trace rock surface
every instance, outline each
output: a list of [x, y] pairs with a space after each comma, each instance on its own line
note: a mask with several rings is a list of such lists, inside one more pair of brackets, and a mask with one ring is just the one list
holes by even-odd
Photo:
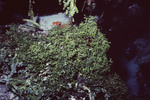
[[[0, 84], [0, 100], [19, 100], [19, 97], [18, 97], [8, 89], [8, 88], [5, 84], [1, 83]], [[0, 77], [0, 81], [3, 81], [1, 79]]]

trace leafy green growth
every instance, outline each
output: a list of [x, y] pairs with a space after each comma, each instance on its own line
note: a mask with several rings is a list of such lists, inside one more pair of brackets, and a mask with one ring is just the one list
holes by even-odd
[[33, 7], [34, 0], [29, 0], [29, 8], [28, 15], [30, 18], [30, 20], [33, 20], [34, 16]]
[[[12, 27], [6, 34], [10, 37], [10, 41], [7, 47], [9, 49], [11, 49], [11, 53], [12, 57], [14, 63], [22, 63], [22, 67], [24, 70], [19, 73], [18, 71], [16, 76], [11, 78], [9, 83], [9, 87], [11, 88], [13, 92], [17, 94], [21, 99], [30, 100], [48, 99], [50, 97], [57, 97], [57, 99], [61, 99], [63, 96], [63, 94], [67, 94], [67, 91], [76, 90], [77, 88], [76, 84], [81, 84], [82, 82], [83, 87], [88, 87], [85, 89], [89, 90], [89, 97], [92, 98], [93, 95], [96, 98], [96, 94], [100, 93], [104, 93], [105, 88], [107, 93], [111, 97], [122, 97], [127, 91], [126, 87], [117, 75], [110, 75], [110, 66], [112, 61], [107, 59], [106, 52], [110, 46], [109, 43], [105, 37], [100, 31], [97, 27], [97, 25], [93, 17], [88, 17], [90, 18], [85, 18], [85, 22], [80, 23], [80, 25], [75, 27], [67, 26], [64, 28], [56, 27], [52, 30], [46, 36], [38, 35], [35, 32], [33, 36], [29, 33], [18, 33], [16, 28]], [[16, 70], [22, 69], [16, 66]], [[101, 87], [104, 87], [103, 91]], [[92, 95], [90, 91], [94, 94]], [[115, 91], [114, 93], [111, 91]]]
[[40, 27], [40, 25], [36, 22], [32, 20], [27, 19], [23, 19], [23, 21], [30, 22], [32, 24], [38, 26], [36, 27]]
[[64, 6], [63, 10], [66, 10], [66, 14], [70, 16], [68, 17], [73, 17], [75, 13], [78, 13], [79, 12], [77, 7], [76, 6], [76, 0], [64, 0], [59, 0], [59, 3], [60, 5], [62, 1], [63, 1]]

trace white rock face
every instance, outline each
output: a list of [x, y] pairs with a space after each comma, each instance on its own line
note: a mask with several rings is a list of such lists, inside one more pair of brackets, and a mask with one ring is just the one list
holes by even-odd
[[[33, 20], [34, 21], [39, 23], [41, 29], [44, 30], [50, 30], [54, 27], [53, 22], [61, 22], [62, 26], [64, 24], [70, 23], [68, 22], [71, 21], [71, 18], [69, 17], [64, 13], [57, 13], [59, 14], [55, 14], [44, 16], [35, 16]], [[27, 22], [26, 24], [31, 26], [32, 24], [33, 23]]]

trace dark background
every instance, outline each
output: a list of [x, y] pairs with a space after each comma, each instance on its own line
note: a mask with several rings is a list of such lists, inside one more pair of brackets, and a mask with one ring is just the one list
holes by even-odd
[[[86, 4], [84, 9], [82, 13], [82, 9], [85, 0], [77, 0], [77, 6], [79, 10], [79, 13], [74, 16], [75, 20], [74, 24], [78, 25], [81, 21], [83, 21], [84, 14], [87, 15], [91, 15], [95, 16], [96, 15], [100, 17], [98, 21], [97, 22], [99, 28], [106, 36], [111, 43], [111, 46], [109, 51], [108, 52], [108, 57], [112, 58], [113, 60], [112, 71], [117, 72], [123, 78], [124, 76], [127, 72], [121, 67], [122, 65], [120, 61], [121, 57], [126, 57], [127, 55], [125, 51], [125, 49], [129, 47], [130, 43], [137, 39], [137, 38], [142, 37], [146, 34], [148, 36], [150, 32], [150, 5], [149, 0], [95, 0], [96, 7], [97, 8], [93, 9], [91, 7]], [[12, 22], [17, 23], [21, 23], [22, 19], [28, 17], [28, 11], [29, 9], [28, 4], [29, 6], [28, 0], [0, 0], [0, 12], [0, 25], [6, 25], [12, 23]], [[35, 2], [33, 5], [35, 15], [37, 15], [41, 16], [53, 14], [61, 12], [64, 12], [63, 7], [63, 5], [59, 5], [59, 4], [58, 0], [35, 0]], [[133, 48], [127, 58], [132, 59], [136, 54], [136, 52]], [[150, 65], [147, 72], [142, 72], [147, 74], [144, 76], [149, 76], [150, 69]], [[133, 6], [133, 5], [137, 5], [139, 6], [131, 9], [128, 8]], [[147, 65], [143, 65], [141, 66], [145, 66]]]

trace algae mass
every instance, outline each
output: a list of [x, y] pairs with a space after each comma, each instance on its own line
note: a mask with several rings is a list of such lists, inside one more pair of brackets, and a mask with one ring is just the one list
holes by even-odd
[[[35, 100], [43, 99], [45, 100], [49, 98], [55, 99], [53, 98], [62, 99], [66, 98], [68, 99], [72, 96], [80, 97], [81, 94], [83, 94], [85, 98], [89, 98], [90, 99], [95, 98], [99, 98], [103, 99], [110, 98], [114, 99], [117, 98], [123, 99], [127, 94], [127, 89], [125, 85], [118, 75], [114, 74], [111, 74], [110, 67], [112, 62], [111, 59], [108, 59], [106, 53], [110, 46], [110, 42], [108, 42], [107, 38], [101, 33], [97, 26], [96, 22], [94, 21], [94, 17], [85, 18], [85, 21], [80, 23], [79, 26], [73, 26], [69, 25], [64, 28], [56, 27], [43, 36], [42, 34], [18, 31], [17, 25], [12, 25], [12, 27], [7, 31], [7, 35], [9, 40], [8, 43], [4, 43], [0, 50], [1, 50], [1, 55], [6, 55], [2, 57], [3, 68], [7, 66], [11, 69], [10, 74], [10, 79], [7, 83], [11, 90], [15, 93], [22, 99], [28, 100], [31, 99], [37, 99]], [[99, 92], [100, 93], [104, 94], [100, 97], [98, 97]], [[6, 57], [9, 61], [9, 64], [6, 60]]]

